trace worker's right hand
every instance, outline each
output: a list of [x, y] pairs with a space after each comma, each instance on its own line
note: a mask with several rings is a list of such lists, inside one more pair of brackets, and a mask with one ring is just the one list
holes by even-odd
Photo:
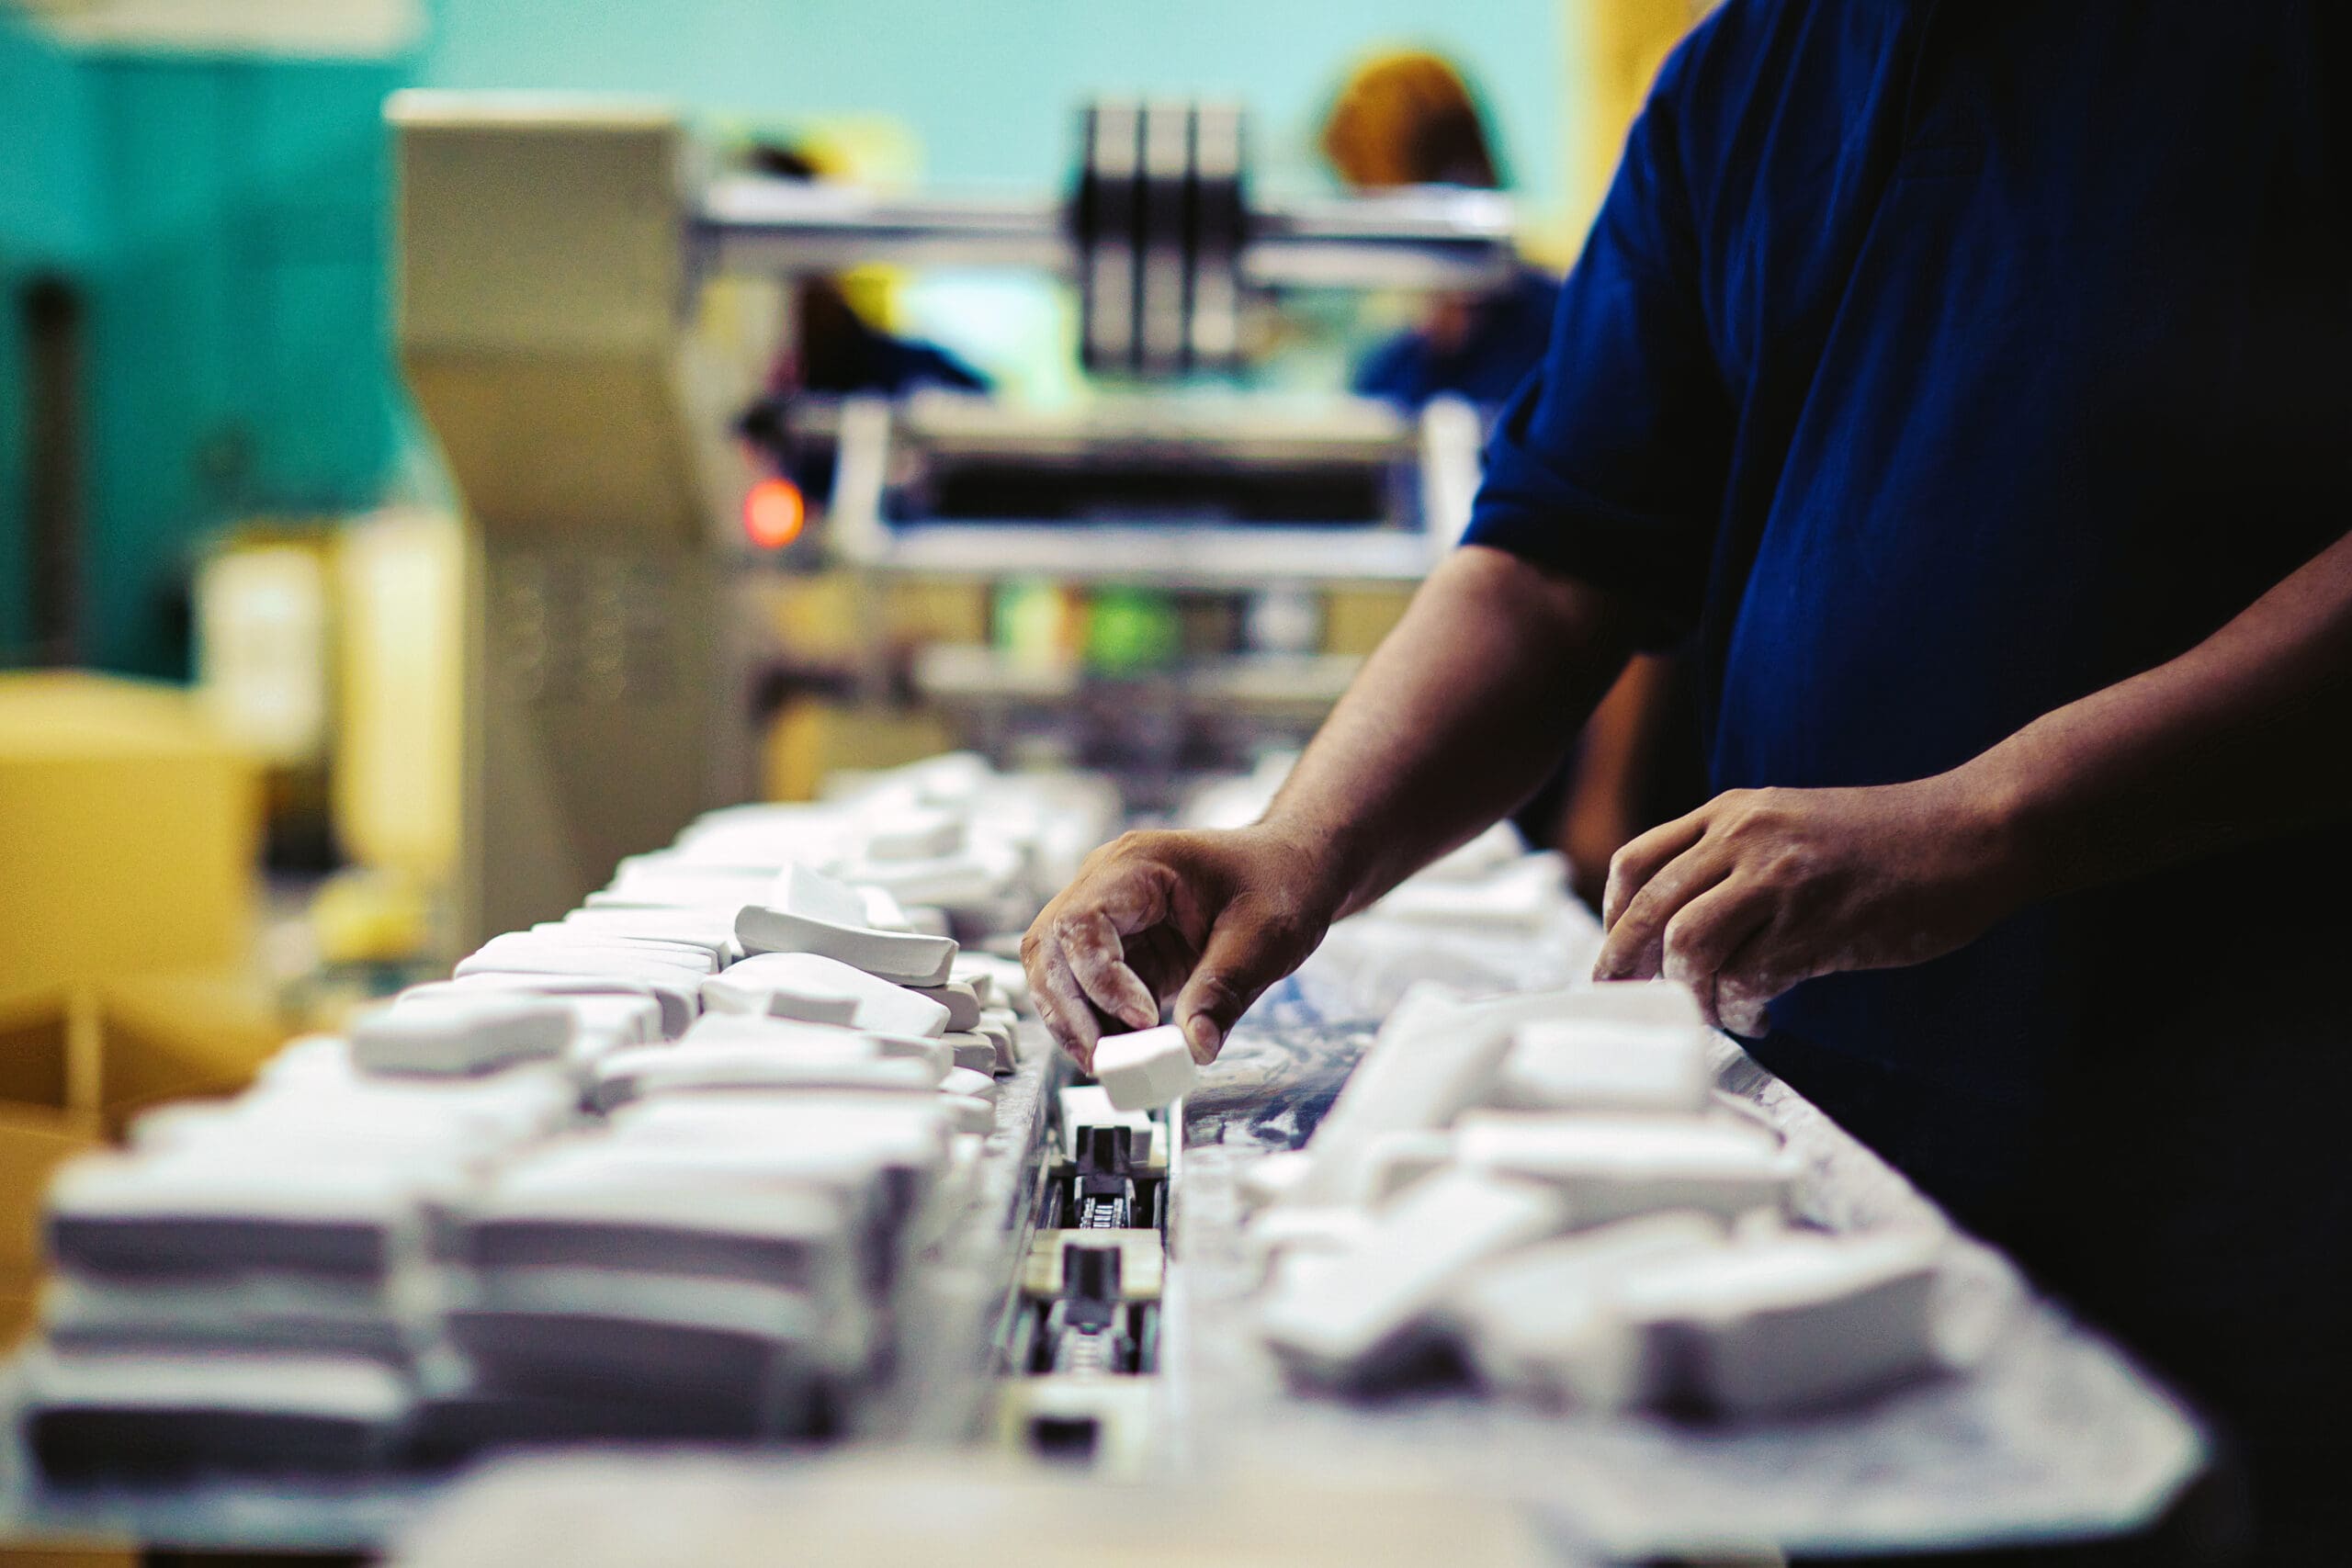
[[1022, 958], [1043, 1020], [1057, 1042], [1088, 1071], [1101, 1035], [1153, 1027], [1167, 1001], [1195, 1060], [1213, 1061], [1233, 1024], [1266, 988], [1298, 966], [1319, 942], [1337, 911], [1339, 898], [1324, 890], [1331, 877], [1314, 854], [1273, 829], [1262, 825], [1238, 830], [1131, 831], [1091, 855], [1069, 886], [1045, 908], [1023, 939]]

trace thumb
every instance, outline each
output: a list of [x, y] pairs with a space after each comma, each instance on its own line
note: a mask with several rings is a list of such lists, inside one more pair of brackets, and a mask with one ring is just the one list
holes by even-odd
[[1286, 926], [1228, 908], [1212, 928], [1199, 961], [1177, 998], [1172, 1014], [1194, 1059], [1203, 1064], [1214, 1061], [1233, 1025], [1267, 987], [1290, 971], [1299, 956]]

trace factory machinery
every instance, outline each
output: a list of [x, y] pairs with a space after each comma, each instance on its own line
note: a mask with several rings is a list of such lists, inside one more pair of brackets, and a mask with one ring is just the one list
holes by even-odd
[[[1274, 203], [1250, 190], [1240, 116], [1208, 106], [1101, 104], [1088, 110], [1069, 196], [1027, 203], [882, 194], [757, 176], [696, 177], [695, 151], [667, 110], [577, 100], [411, 92], [391, 103], [399, 170], [400, 342], [408, 378], [462, 494], [470, 546], [462, 929], [477, 938], [575, 903], [614, 861], [749, 789], [749, 655], [734, 596], [751, 556], [741, 521], [752, 476], [729, 432], [796, 326], [783, 283], [866, 264], [1017, 267], [1068, 280], [1079, 301], [1080, 351], [1099, 394], [1067, 409], [921, 391], [902, 399], [794, 397], [772, 435], [780, 461], [821, 453], [833, 476], [808, 547], [866, 575], [1132, 584], [1295, 603], [1301, 592], [1340, 583], [1412, 583], [1459, 535], [1477, 478], [1478, 416], [1443, 399], [1417, 416], [1354, 399], [1292, 399], [1202, 384], [1242, 364], [1268, 302], [1297, 288], [1478, 289], [1510, 276], [1510, 207], [1493, 193], [1457, 190]], [[1295, 614], [1266, 652], [1124, 694], [1118, 706], [1265, 713], [1308, 727], [1345, 681], [1344, 666], [1299, 651]], [[1069, 682], [944, 650], [915, 674], [932, 700], [989, 714], [1026, 699], [1074, 709]]]

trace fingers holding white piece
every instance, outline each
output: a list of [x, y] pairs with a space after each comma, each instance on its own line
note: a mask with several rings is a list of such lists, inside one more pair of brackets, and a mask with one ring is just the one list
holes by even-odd
[[1023, 964], [1039, 1016], [1050, 1033], [1082, 1069], [1091, 1070], [1092, 1048], [1101, 1032], [1093, 1010], [1072, 973], [1059, 942], [1041, 926], [1033, 929], [1023, 942]]
[[1136, 1030], [1148, 1029], [1158, 1021], [1159, 1007], [1148, 987], [1127, 962], [1119, 925], [1102, 909], [1070, 916], [1057, 926], [1056, 934], [1074, 978], [1085, 997], [1104, 1012]]

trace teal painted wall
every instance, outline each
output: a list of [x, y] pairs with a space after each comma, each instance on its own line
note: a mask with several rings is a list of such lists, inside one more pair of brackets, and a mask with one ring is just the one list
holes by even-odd
[[1346, 61], [1375, 44], [1421, 42], [1454, 54], [1485, 89], [1523, 196], [1539, 218], [1558, 211], [1574, 165], [1576, 78], [1561, 0], [431, 0], [429, 37], [414, 61], [369, 64], [62, 53], [0, 3], [0, 665], [23, 660], [29, 624], [24, 555], [23, 371], [17, 289], [40, 269], [63, 270], [85, 292], [87, 329], [85, 654], [97, 666], [166, 676], [185, 671], [187, 651], [180, 605], [192, 556], [210, 532], [247, 516], [352, 510], [376, 500], [395, 455], [396, 384], [387, 341], [384, 94], [404, 83], [656, 94], [722, 121], [851, 114], [898, 118], [914, 135], [926, 180], [946, 186], [1055, 190], [1067, 177], [1073, 106], [1093, 93], [1202, 94], [1238, 98], [1254, 114], [1256, 168], [1270, 187], [1319, 181], [1313, 126]]
[[168, 677], [187, 668], [184, 600], [189, 566], [206, 536], [249, 516], [341, 512], [370, 503], [392, 455], [391, 371], [386, 327], [383, 96], [406, 78], [401, 65], [65, 52], [0, 14], [0, 661], [22, 660], [28, 621], [24, 556], [24, 372], [17, 288], [42, 270], [66, 274], [85, 299], [85, 509], [81, 639], [85, 663]]
[[1258, 121], [1257, 161], [1277, 176], [1309, 177], [1315, 121], [1346, 62], [1371, 45], [1406, 41], [1432, 45], [1458, 58], [1486, 92], [1526, 195], [1541, 209], [1564, 201], [1571, 163], [1569, 100], [1576, 99], [1562, 0], [582, 0], [558, 6], [520, 0], [435, 0], [435, 29], [418, 66], [421, 82], [458, 87], [539, 87], [656, 94], [707, 109], [798, 114], [852, 111], [899, 116], [919, 135], [928, 179], [945, 185], [1058, 187], [1068, 172], [1074, 107], [1088, 94], [1127, 92], [1227, 95], [1247, 103]]

